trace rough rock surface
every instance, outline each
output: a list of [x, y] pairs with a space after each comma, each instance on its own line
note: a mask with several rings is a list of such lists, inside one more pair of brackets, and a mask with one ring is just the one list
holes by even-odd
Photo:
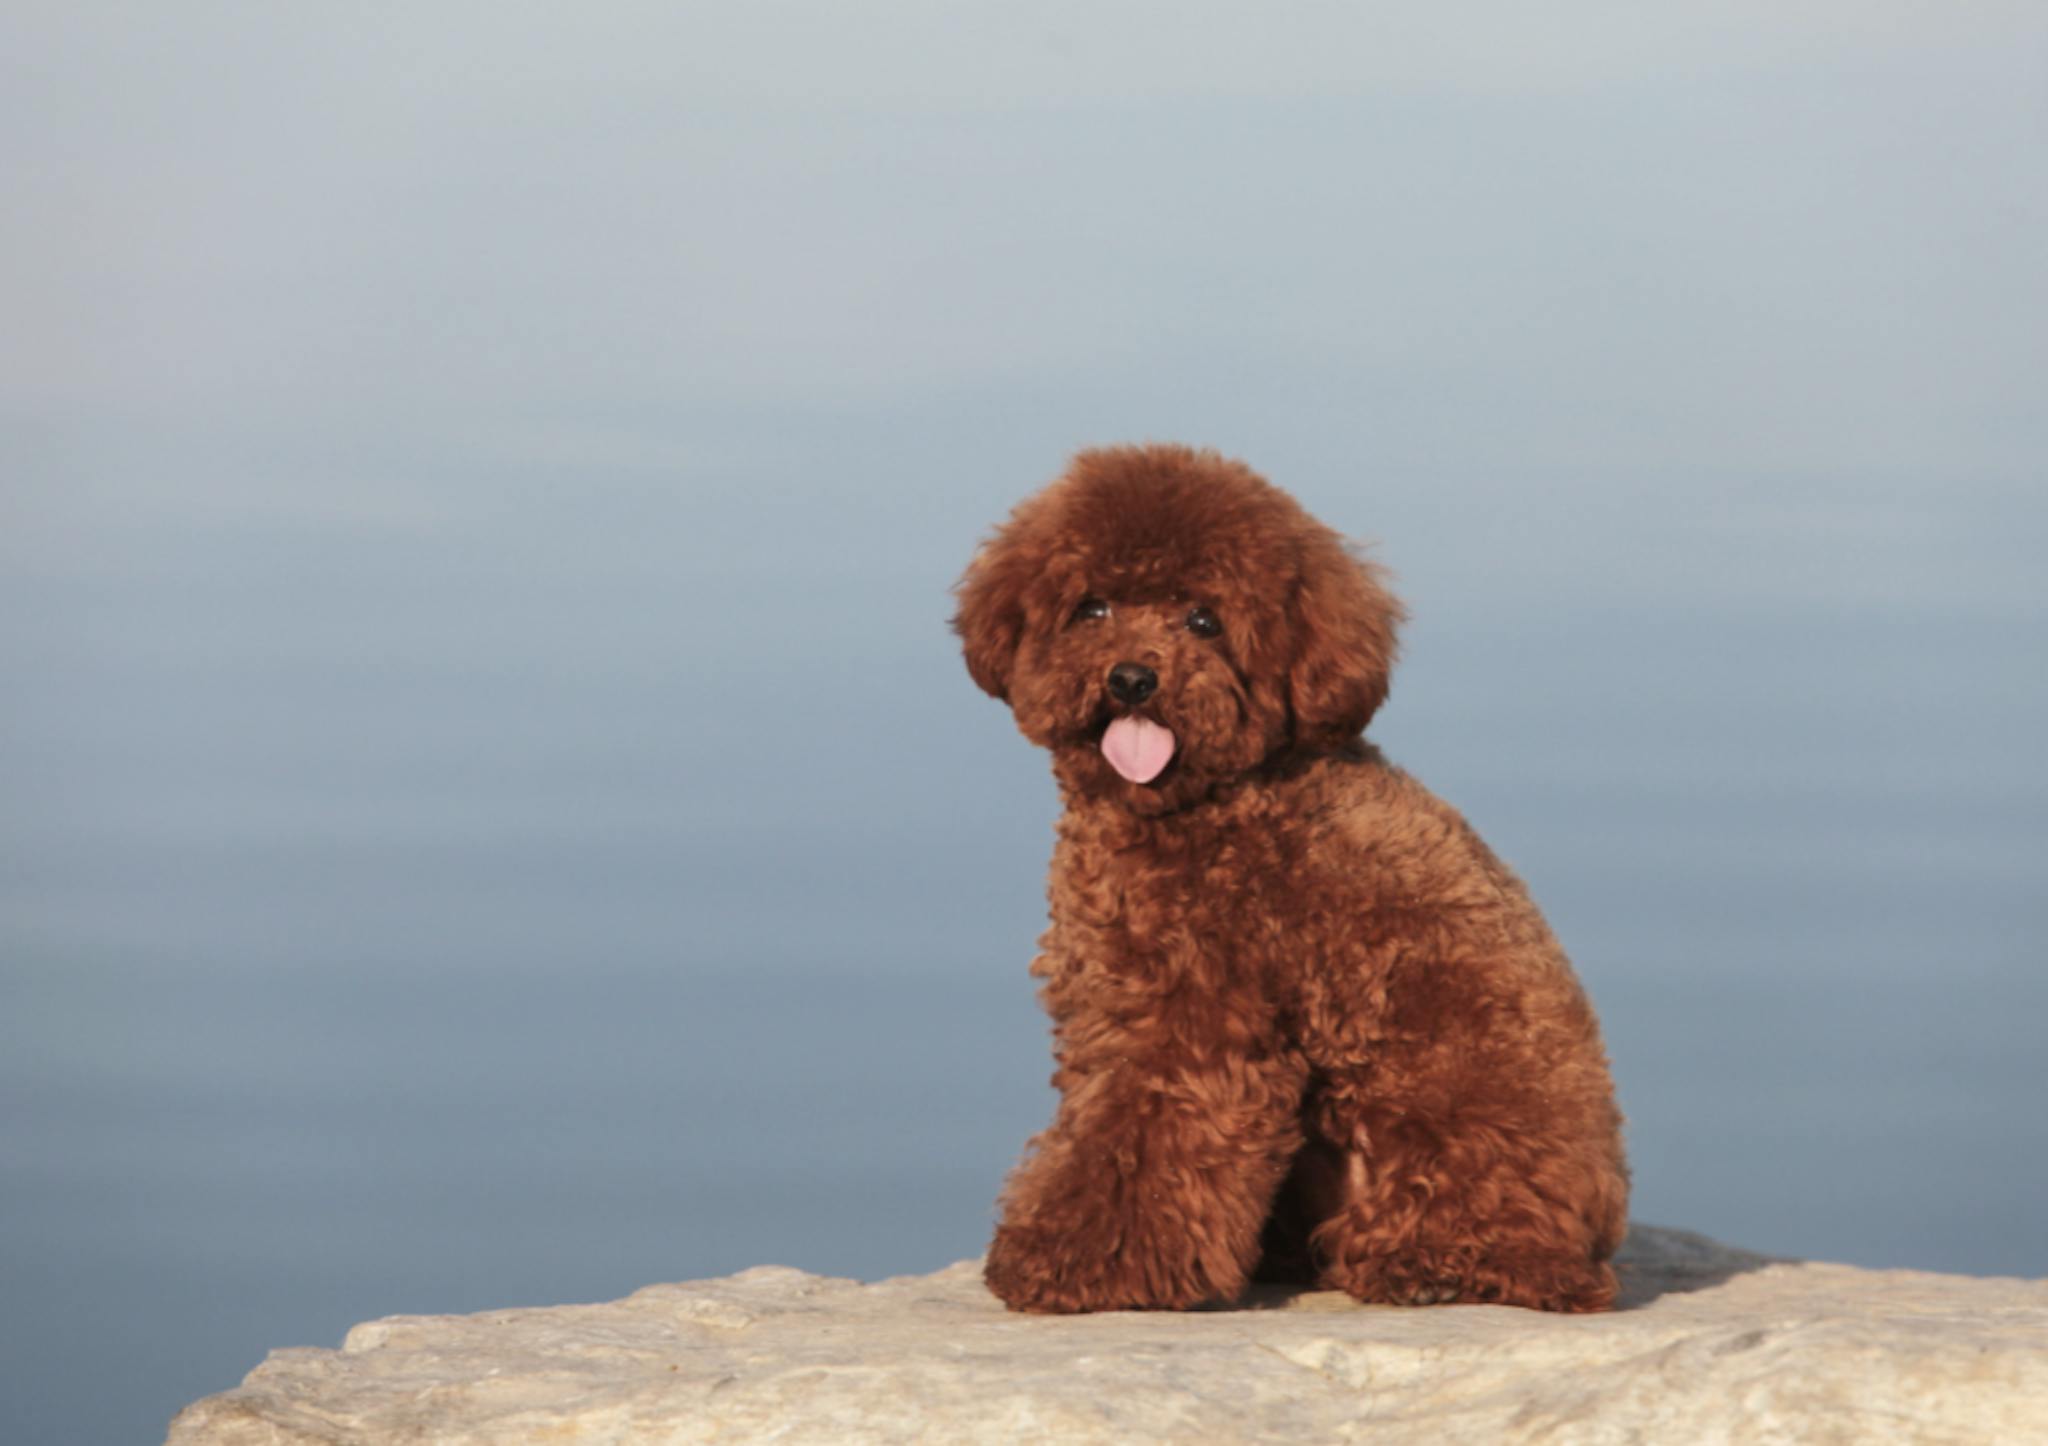
[[171, 1423], [171, 1445], [390, 1442], [1206, 1442], [1370, 1439], [1376, 1442], [2048, 1441], [2048, 1281], [1982, 1279], [1771, 1260], [1683, 1232], [1638, 1226], [1624, 1255], [1622, 1307], [1610, 1315], [1563, 1317], [1491, 1306], [1368, 1308], [1328, 1293], [1271, 1293], [1230, 1310], [1050, 1318], [1010, 1315], [982, 1289], [975, 1262], [869, 1285], [766, 1266], [723, 1279], [652, 1286], [616, 1303], [375, 1320], [351, 1330], [342, 1348], [277, 1350], [236, 1389], [196, 1402]]

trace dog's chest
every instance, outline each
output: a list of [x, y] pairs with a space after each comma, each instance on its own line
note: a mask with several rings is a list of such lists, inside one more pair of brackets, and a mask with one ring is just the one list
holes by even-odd
[[1064, 836], [1054, 855], [1049, 893], [1052, 919], [1040, 972], [1115, 980], [1119, 989], [1137, 986], [1226, 988], [1257, 985], [1270, 978], [1289, 937], [1288, 861], [1272, 837], [1243, 828], [1225, 833], [1159, 834], [1138, 841]]

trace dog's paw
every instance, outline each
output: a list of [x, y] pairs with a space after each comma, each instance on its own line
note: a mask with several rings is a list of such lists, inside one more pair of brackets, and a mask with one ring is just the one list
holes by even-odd
[[1464, 1248], [1439, 1252], [1416, 1249], [1332, 1264], [1324, 1269], [1324, 1283], [1364, 1302], [1409, 1306], [1460, 1304], [1495, 1304], [1569, 1313], [1602, 1311], [1612, 1306], [1617, 1282], [1610, 1266], [1581, 1257], [1544, 1253], [1516, 1255], [1478, 1255]]
[[1121, 1250], [1109, 1242], [1097, 1246], [1079, 1235], [1007, 1226], [999, 1227], [984, 1266], [984, 1280], [991, 1292], [1013, 1310], [1046, 1314], [1151, 1309], [1185, 1309], [1199, 1304], [1215, 1295], [1191, 1260], [1147, 1259], [1127, 1241]]
[[1070, 1243], [1049, 1240], [1045, 1232], [1000, 1227], [989, 1249], [983, 1276], [989, 1290], [1013, 1310], [1035, 1313], [1070, 1313], [1115, 1309], [1127, 1303], [1115, 1299], [1099, 1269], [1089, 1269], [1076, 1255]]

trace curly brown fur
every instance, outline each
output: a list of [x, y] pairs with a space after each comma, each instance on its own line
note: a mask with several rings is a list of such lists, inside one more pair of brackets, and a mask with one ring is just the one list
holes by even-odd
[[985, 1276], [1013, 1309], [1052, 1312], [1174, 1307], [1234, 1299], [1253, 1276], [1319, 1282], [1375, 1303], [1493, 1302], [1557, 1310], [1599, 1310], [1611, 1304], [1628, 1190], [1618, 1115], [1596, 1021], [1567, 961], [1520, 882], [1461, 819], [1360, 737], [1386, 693], [1401, 611], [1375, 568], [1243, 464], [1178, 446], [1084, 452], [1061, 479], [1023, 503], [977, 554], [958, 587], [957, 628], [974, 681], [1010, 706], [1024, 735], [1050, 750], [1064, 803], [1050, 875], [1051, 923], [1032, 968], [1054, 1026], [1059, 1108], [1008, 1182]]

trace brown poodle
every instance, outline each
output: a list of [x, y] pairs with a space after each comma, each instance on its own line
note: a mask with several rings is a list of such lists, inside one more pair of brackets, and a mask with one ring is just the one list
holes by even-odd
[[1385, 760], [1360, 734], [1387, 692], [1401, 607], [1340, 538], [1242, 464], [1179, 446], [1084, 452], [1061, 479], [1023, 503], [978, 552], [958, 587], [957, 628], [973, 680], [1012, 708], [1022, 733], [1050, 751], [1064, 804], [1050, 875], [1051, 922], [1032, 967], [1055, 1030], [1057, 1115], [1009, 1180], [985, 1271], [990, 1289], [1013, 1308], [1052, 1313], [1232, 1301], [1254, 1276], [1339, 1287], [1362, 1301], [1418, 1305], [1465, 1300], [1584, 1312], [1611, 1304], [1628, 1187], [1618, 1115], [1596, 1020], [1571, 968], [1521, 884], [1453, 810]]

